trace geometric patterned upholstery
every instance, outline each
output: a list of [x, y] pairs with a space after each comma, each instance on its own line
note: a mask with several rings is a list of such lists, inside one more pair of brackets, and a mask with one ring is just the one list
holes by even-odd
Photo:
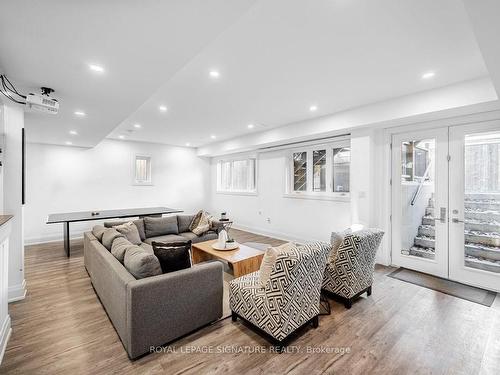
[[251, 273], [230, 281], [230, 307], [233, 312], [261, 329], [279, 341], [283, 340], [291, 333], [319, 314], [321, 286], [328, 255], [331, 249], [331, 245], [319, 242], [298, 246], [279, 254], [265, 288], [259, 286], [259, 271]]
[[347, 234], [344, 238], [338, 250], [337, 257], [333, 263], [327, 263], [325, 270], [322, 289], [326, 290], [342, 297], [349, 299], [371, 286], [373, 282], [373, 275], [376, 253], [382, 239], [384, 232], [378, 229], [365, 229], [353, 233]]

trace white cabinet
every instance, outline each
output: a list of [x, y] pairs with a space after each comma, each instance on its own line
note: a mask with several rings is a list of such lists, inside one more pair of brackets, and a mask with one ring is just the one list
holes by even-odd
[[8, 221], [0, 226], [0, 362], [1, 364], [7, 343], [11, 330], [11, 324], [10, 317], [8, 313], [8, 264], [9, 246], [10, 222]]

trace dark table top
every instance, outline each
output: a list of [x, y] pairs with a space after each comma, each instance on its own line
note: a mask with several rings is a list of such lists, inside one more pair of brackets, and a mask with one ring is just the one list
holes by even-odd
[[[89, 211], [79, 212], [74, 212], [50, 214], [47, 220], [47, 224], [67, 222], [87, 221], [96, 220], [116, 218], [122, 218], [153, 215], [176, 213], [184, 212], [182, 210], [164, 207], [150, 207], [148, 208], [118, 209], [114, 210]], [[92, 215], [93, 212], [98, 212], [98, 215]]]

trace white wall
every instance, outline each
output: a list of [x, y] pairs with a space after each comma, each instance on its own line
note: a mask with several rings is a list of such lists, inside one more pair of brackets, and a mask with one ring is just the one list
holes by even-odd
[[17, 300], [24, 298], [26, 292], [24, 276], [24, 244], [23, 221], [22, 191], [22, 129], [24, 126], [24, 108], [18, 105], [12, 104], [4, 105], [4, 139], [3, 194], [3, 213], [14, 215], [11, 221], [12, 229], [9, 244], [9, 301]]
[[258, 157], [258, 194], [253, 196], [222, 194], [216, 192], [216, 159], [212, 159], [211, 170], [212, 180], [211, 178], [212, 192], [211, 199], [212, 211], [216, 213], [227, 211], [230, 218], [235, 222], [234, 226], [240, 228], [289, 240], [329, 240], [331, 231], [344, 229], [351, 224], [351, 211], [349, 201], [332, 201], [305, 199], [285, 197], [285, 180], [286, 150], [260, 153]]
[[[62, 239], [62, 224], [46, 224], [47, 215], [51, 213], [126, 208], [162, 206], [178, 208], [190, 213], [206, 207], [209, 190], [209, 163], [207, 159], [197, 157], [194, 149], [147, 143], [105, 140], [92, 149], [28, 143], [27, 148], [27, 201], [25, 207], [25, 237], [27, 243], [32, 243]], [[152, 156], [153, 186], [137, 186], [132, 184], [133, 176], [133, 162], [136, 154]], [[81, 236], [82, 232], [92, 227], [96, 222], [70, 224], [71, 237]]]

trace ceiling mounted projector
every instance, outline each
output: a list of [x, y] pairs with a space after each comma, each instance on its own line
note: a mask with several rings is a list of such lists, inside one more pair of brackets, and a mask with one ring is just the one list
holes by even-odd
[[58, 113], [59, 105], [57, 99], [50, 97], [50, 93], [54, 92], [54, 90], [50, 88], [43, 87], [41, 88], [42, 94], [38, 94], [30, 93], [26, 96], [26, 106], [30, 109], [36, 111], [47, 113], [56, 114]]

